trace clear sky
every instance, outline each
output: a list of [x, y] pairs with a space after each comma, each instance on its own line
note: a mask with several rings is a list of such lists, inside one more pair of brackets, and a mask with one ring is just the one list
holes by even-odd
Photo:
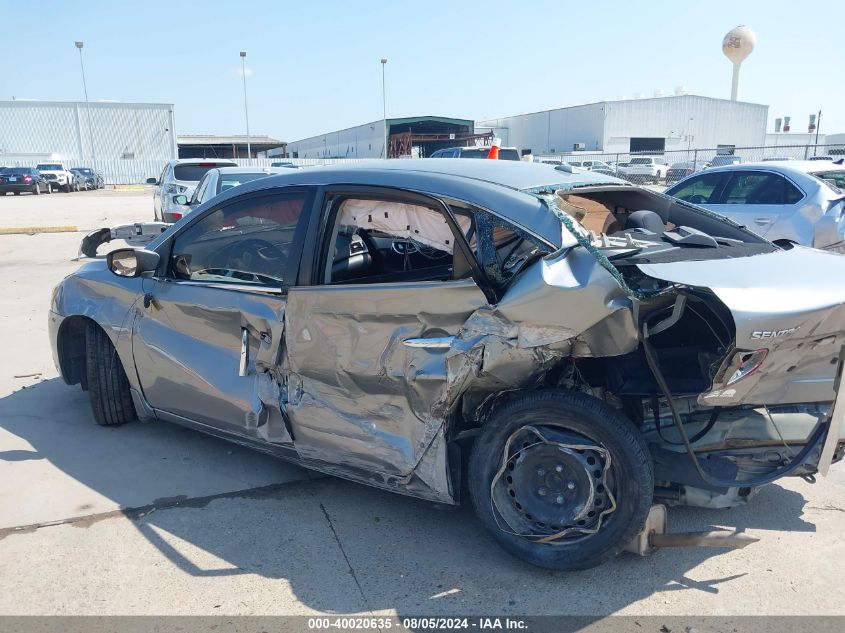
[[845, 50], [840, 32], [843, 0], [805, 2], [757, 1], [521, 1], [279, 1], [237, 0], [198, 2], [181, 0], [42, 2], [23, 12], [19, 0], [0, 0], [0, 99], [83, 100], [75, 40], [83, 40], [89, 98], [126, 101], [175, 103], [177, 133], [241, 134], [245, 132], [239, 50], [246, 50], [250, 131], [289, 141], [382, 118], [380, 57], [387, 57], [387, 116], [435, 115], [482, 119], [643, 93], [647, 97], [660, 88], [670, 95], [679, 84], [693, 94], [729, 98], [732, 67], [720, 49], [723, 35], [736, 24], [749, 24], [759, 37], [756, 49], [743, 66], [739, 99], [770, 105], [770, 130], [775, 116], [792, 115], [793, 131], [806, 131], [807, 114], [823, 109], [821, 132], [845, 132]]

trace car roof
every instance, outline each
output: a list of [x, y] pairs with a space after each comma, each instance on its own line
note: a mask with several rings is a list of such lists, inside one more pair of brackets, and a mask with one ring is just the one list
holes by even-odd
[[262, 167], [258, 166], [254, 167], [239, 167], [223, 167], [215, 168], [208, 171], [216, 171], [222, 174], [260, 173], [277, 174], [289, 173], [290, 169], [282, 167]]
[[231, 159], [209, 158], [189, 158], [187, 159], [178, 159], [170, 160], [169, 162], [170, 166], [183, 165], [219, 164], [235, 165], [237, 164]]
[[822, 161], [796, 160], [790, 160], [788, 161], [768, 161], [748, 162], [737, 165], [732, 165], [718, 166], [708, 169], [708, 172], [725, 171], [732, 171], [752, 169], [775, 171], [788, 175], [798, 172], [805, 174], [810, 174], [820, 171], [834, 171], [841, 170], [845, 171], [845, 165], [841, 165], [831, 162]]
[[[559, 220], [536, 197], [524, 194], [530, 190], [568, 188], [581, 186], [612, 185], [634, 186], [619, 179], [597, 172], [563, 170], [551, 165], [518, 161], [472, 160], [445, 160], [429, 159], [412, 159], [371, 160], [353, 164], [328, 165], [320, 169], [307, 170], [285, 170], [284, 173], [254, 180], [223, 193], [205, 204], [213, 206], [237, 196], [284, 186], [309, 186], [354, 185], [404, 189], [465, 202], [486, 209], [556, 245], [561, 244], [561, 229]], [[204, 204], [195, 213], [206, 209]]]

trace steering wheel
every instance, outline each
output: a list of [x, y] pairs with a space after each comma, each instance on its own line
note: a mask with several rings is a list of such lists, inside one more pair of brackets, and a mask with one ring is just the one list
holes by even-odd
[[707, 198], [699, 194], [687, 196], [682, 199], [693, 204], [704, 204], [707, 202]]
[[253, 280], [265, 283], [275, 283], [279, 281], [287, 260], [285, 253], [277, 246], [268, 241], [257, 238], [250, 238], [236, 242], [219, 254], [219, 261], [221, 265], [217, 267], [231, 271], [232, 276], [246, 280]]

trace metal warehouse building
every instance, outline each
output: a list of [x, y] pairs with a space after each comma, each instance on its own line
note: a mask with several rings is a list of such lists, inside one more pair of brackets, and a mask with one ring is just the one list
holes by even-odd
[[765, 144], [768, 106], [693, 95], [678, 95], [642, 99], [607, 101], [481, 121], [476, 124], [478, 131], [489, 130], [502, 139], [503, 145], [519, 147], [524, 153], [543, 154], [564, 153], [576, 151], [626, 152], [658, 152], [687, 149], [688, 145], [701, 148], [759, 146]]
[[88, 164], [107, 174], [120, 174], [138, 171], [138, 174], [158, 173], [163, 162], [177, 157], [177, 148], [173, 104], [163, 104], [107, 102], [63, 102], [41, 101], [0, 101], [0, 164], [27, 164], [44, 159], [60, 159], [72, 165]]
[[[419, 116], [402, 118], [388, 118], [388, 157], [416, 156], [425, 157], [440, 148], [470, 145], [492, 139], [492, 134], [475, 134], [473, 120], [433, 116]], [[288, 143], [287, 151], [291, 158], [384, 158], [384, 133], [385, 119], [373, 122]], [[268, 156], [279, 155], [268, 151]]]

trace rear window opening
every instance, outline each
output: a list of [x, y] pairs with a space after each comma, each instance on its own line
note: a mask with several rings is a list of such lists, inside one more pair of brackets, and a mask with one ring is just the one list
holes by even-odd
[[208, 163], [176, 165], [174, 168], [174, 177], [176, 180], [190, 182], [198, 182], [210, 169], [218, 167], [225, 167], [236, 166], [232, 163], [227, 162], [223, 163], [216, 163], [210, 162]]

